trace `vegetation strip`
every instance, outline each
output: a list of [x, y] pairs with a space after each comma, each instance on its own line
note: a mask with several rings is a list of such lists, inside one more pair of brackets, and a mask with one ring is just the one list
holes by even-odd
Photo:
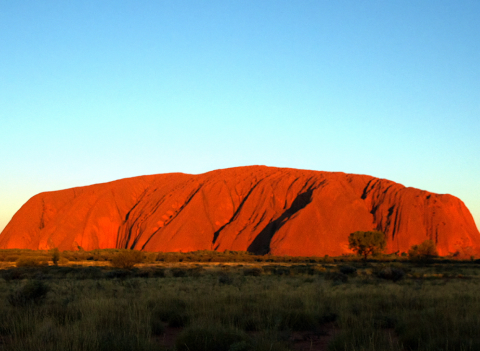
[[160, 262], [137, 268], [122, 269], [111, 266], [87, 267], [62, 265], [63, 252], [57, 264], [14, 267], [0, 270], [0, 309], [3, 317], [0, 321], [0, 349], [5, 350], [185, 350], [259, 350], [459, 350], [480, 350], [480, 298], [478, 294], [480, 268], [476, 262], [412, 261], [395, 262], [354, 259], [343, 262], [306, 262], [302, 263], [266, 262], [217, 263], [213, 262]]

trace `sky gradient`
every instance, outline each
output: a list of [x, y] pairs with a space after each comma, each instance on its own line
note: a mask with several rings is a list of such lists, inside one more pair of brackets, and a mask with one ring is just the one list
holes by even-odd
[[226, 167], [263, 165], [372, 175], [433, 192], [453, 194], [463, 200], [480, 226], [480, 1], [224, 1], [41, 1], [0, 0], [0, 232], [24, 202], [37, 193], [149, 174], [176, 172], [199, 173]]

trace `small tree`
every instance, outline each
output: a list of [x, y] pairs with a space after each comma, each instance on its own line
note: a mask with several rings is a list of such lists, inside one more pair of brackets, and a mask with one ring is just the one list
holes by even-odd
[[425, 241], [418, 245], [413, 245], [409, 251], [408, 254], [409, 258], [415, 260], [426, 260], [431, 259], [438, 256], [438, 252], [435, 243], [431, 240], [425, 240]]
[[386, 242], [385, 233], [378, 231], [357, 231], [349, 235], [348, 239], [349, 243], [349, 248], [358, 254], [364, 256], [364, 260], [367, 260], [367, 256], [383, 252], [386, 247]]
[[53, 264], [56, 266], [58, 266], [58, 263], [60, 259], [60, 252], [58, 248], [53, 248], [51, 252]]
[[135, 265], [144, 261], [144, 253], [140, 251], [132, 250], [122, 250], [113, 256], [111, 261], [111, 265], [116, 268], [128, 269], [132, 269]]

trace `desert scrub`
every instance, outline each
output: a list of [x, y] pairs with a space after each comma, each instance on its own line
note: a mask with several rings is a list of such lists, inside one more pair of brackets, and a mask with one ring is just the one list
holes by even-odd
[[144, 258], [144, 253], [140, 251], [132, 250], [123, 250], [113, 255], [111, 261], [111, 265], [116, 268], [126, 269], [130, 270], [136, 265], [143, 262]]
[[16, 267], [36, 267], [41, 266], [48, 265], [48, 261], [45, 259], [41, 257], [20, 257], [16, 262]]
[[[258, 276], [243, 276], [243, 268], [228, 268], [234, 282], [220, 283], [219, 278], [224, 272], [220, 266], [217, 271], [196, 276], [173, 277], [169, 275], [157, 278], [154, 274], [138, 275], [144, 268], [134, 269], [123, 279], [107, 279], [105, 273], [113, 269], [97, 267], [92, 271], [82, 268], [50, 267], [15, 268], [9, 272], [21, 272], [23, 279], [0, 280], [0, 334], [9, 343], [1, 345], [4, 350], [73, 350], [77, 351], [114, 349], [123, 350], [160, 350], [167, 348], [162, 342], [164, 329], [170, 326], [179, 327], [184, 333], [179, 342], [190, 345], [188, 340], [227, 340], [228, 350], [288, 350], [293, 348], [288, 336], [294, 331], [310, 331], [335, 330], [329, 350], [445, 350], [448, 343], [448, 350], [479, 350], [480, 298], [478, 294], [480, 283], [478, 279], [441, 278], [431, 279], [405, 277], [397, 282], [381, 279], [373, 275], [358, 275], [341, 284], [322, 276], [305, 274], [289, 275], [262, 274]], [[49, 290], [39, 301], [20, 305], [10, 304], [8, 297], [18, 293], [28, 281], [40, 274], [46, 279], [37, 281], [47, 285]], [[422, 267], [422, 276], [437, 273], [436, 266]], [[476, 269], [474, 264], [467, 269]], [[167, 347], [172, 351], [173, 344]]]

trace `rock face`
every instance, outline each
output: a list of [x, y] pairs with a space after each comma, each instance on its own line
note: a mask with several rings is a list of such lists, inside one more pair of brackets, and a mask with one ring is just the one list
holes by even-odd
[[130, 248], [148, 251], [161, 251], [230, 250], [279, 255], [321, 256], [326, 255], [335, 256], [352, 252], [348, 247], [348, 234], [358, 230], [381, 230], [387, 234], [387, 252], [407, 252], [411, 246], [429, 239], [436, 241], [440, 256], [456, 252], [472, 254], [480, 254], [480, 234], [468, 209], [458, 198], [450, 195], [441, 195], [403, 186], [388, 180], [362, 175], [255, 166], [218, 170], [198, 175], [177, 173], [143, 176], [94, 185], [38, 194], [29, 200], [15, 215], [0, 236], [0, 248], [50, 249], [56, 247], [62, 250], [109, 248]]

